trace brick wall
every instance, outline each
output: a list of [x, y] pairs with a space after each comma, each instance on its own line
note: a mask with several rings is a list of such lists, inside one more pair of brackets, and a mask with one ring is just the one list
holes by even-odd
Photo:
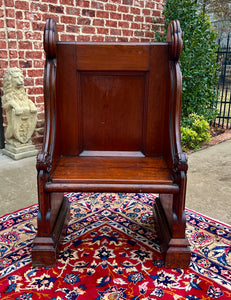
[[153, 34], [152, 29], [154, 20], [161, 27], [163, 23], [163, 19], [161, 13], [163, 0], [100, 0], [96, 1], [90, 0], [26, 0], [0, 0], [0, 89], [2, 86], [2, 80], [5, 70], [10, 67], [18, 67], [22, 69], [25, 77], [25, 88], [29, 97], [36, 105], [38, 109], [38, 122], [37, 127], [33, 136], [33, 141], [38, 147], [42, 143], [44, 115], [43, 104], [43, 70], [44, 64], [43, 41], [43, 30], [46, 18], [51, 17], [55, 19], [58, 25], [59, 39], [63, 41], [82, 41], [93, 42], [97, 41], [116, 42], [146, 42], [153, 41]]

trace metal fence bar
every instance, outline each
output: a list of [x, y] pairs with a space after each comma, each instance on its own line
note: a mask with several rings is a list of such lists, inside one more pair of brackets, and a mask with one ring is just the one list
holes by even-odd
[[214, 121], [214, 125], [216, 124], [223, 127], [227, 128], [231, 128], [231, 59], [230, 38], [230, 34], [228, 34], [227, 38], [227, 42], [225, 47], [221, 47], [221, 44], [219, 40], [219, 45], [217, 53], [217, 61], [220, 65], [220, 75], [218, 79], [218, 84], [217, 86], [219, 98], [217, 102], [217, 108], [219, 111], [217, 118]]

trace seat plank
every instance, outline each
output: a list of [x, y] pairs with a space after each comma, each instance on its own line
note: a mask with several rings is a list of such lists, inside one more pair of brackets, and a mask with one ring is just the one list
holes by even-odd
[[101, 157], [83, 156], [67, 157], [67, 156], [61, 158], [52, 177], [52, 182], [57, 183], [65, 183], [69, 182], [76, 183], [106, 183], [116, 183], [120, 184], [123, 183], [130, 184], [128, 183], [147, 184], [174, 184], [165, 162], [162, 158], [138, 157]]

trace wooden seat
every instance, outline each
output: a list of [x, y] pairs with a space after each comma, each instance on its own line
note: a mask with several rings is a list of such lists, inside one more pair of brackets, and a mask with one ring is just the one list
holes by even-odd
[[63, 192], [92, 192], [135, 192], [158, 193], [159, 196], [155, 203], [155, 216], [157, 220], [160, 244], [166, 267], [188, 267], [190, 260], [189, 244], [185, 236], [185, 216], [184, 212], [186, 187], [187, 159], [181, 148], [180, 129], [181, 91], [182, 87], [179, 61], [182, 45], [180, 25], [178, 21], [171, 22], [168, 29], [167, 43], [89, 43], [59, 42], [57, 38], [56, 25], [52, 19], [47, 19], [44, 35], [44, 46], [46, 54], [46, 62], [44, 78], [45, 126], [43, 148], [37, 158], [39, 211], [38, 216], [38, 232], [32, 247], [32, 265], [54, 266], [58, 257], [59, 243], [67, 225], [69, 217], [69, 203]]

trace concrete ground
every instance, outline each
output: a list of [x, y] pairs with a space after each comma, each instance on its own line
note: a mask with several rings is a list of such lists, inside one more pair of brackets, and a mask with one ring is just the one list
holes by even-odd
[[[231, 225], [231, 140], [219, 144], [196, 152], [189, 155], [189, 162], [188, 179], [186, 207], [206, 215], [220, 221]], [[27, 158], [17, 161], [15, 161], [5, 156], [0, 153], [0, 216], [24, 208], [37, 202], [36, 171], [36, 157]]]

